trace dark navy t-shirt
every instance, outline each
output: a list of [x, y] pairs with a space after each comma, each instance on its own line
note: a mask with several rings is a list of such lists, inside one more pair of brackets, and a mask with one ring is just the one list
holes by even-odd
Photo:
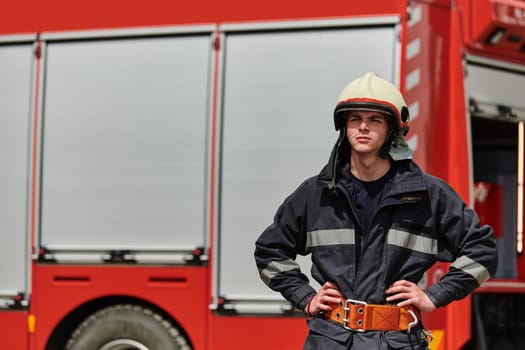
[[388, 192], [389, 184], [393, 178], [395, 173], [394, 164], [392, 164], [388, 172], [382, 177], [373, 181], [364, 181], [357, 178], [352, 174], [350, 175], [351, 183], [350, 192], [364, 233], [368, 233], [369, 229], [370, 223], [378, 207], [382, 201], [386, 193]]

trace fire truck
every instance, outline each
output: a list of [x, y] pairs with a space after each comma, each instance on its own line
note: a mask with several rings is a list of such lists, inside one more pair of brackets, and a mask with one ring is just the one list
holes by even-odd
[[[432, 349], [518, 349], [524, 335], [525, 260], [523, 256], [525, 76], [525, 0], [401, 0], [304, 2], [295, 0], [254, 2], [226, 0], [183, 3], [165, 0], [135, 2], [94, 0], [85, 3], [31, 0], [3, 2], [0, 14], [0, 278], [0, 348], [14, 350], [143, 349], [300, 349], [307, 332], [304, 315], [260, 282], [253, 258], [254, 240], [271, 221], [279, 202], [306, 177], [316, 174], [326, 162], [337, 135], [330, 125], [338, 92], [352, 79], [370, 70], [396, 83], [405, 94], [411, 113], [411, 129], [406, 139], [415, 152], [415, 160], [424, 170], [448, 181], [479, 214], [482, 222], [494, 226], [500, 251], [498, 273], [467, 298], [424, 316], [424, 325], [433, 332]], [[447, 264], [436, 264], [420, 283], [429, 286], [446, 272]], [[299, 258], [303, 271], [309, 272], [309, 258]]]

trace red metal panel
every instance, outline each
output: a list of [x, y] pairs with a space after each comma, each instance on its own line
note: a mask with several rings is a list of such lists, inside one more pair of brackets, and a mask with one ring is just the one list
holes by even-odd
[[470, 190], [469, 176], [468, 137], [462, 62], [462, 48], [459, 33], [459, 20], [457, 12], [444, 7], [415, 2], [413, 20], [408, 29], [407, 46], [419, 47], [419, 54], [407, 56], [406, 81], [417, 81], [407, 84], [406, 98], [410, 108], [416, 106], [417, 114], [413, 118], [408, 138], [417, 137], [417, 146], [415, 152], [415, 160], [425, 170], [449, 182], [467, 203]]
[[34, 285], [30, 312], [36, 316], [36, 330], [31, 340], [34, 345], [32, 349], [43, 350], [50, 335], [61, 320], [71, 312], [82, 305], [95, 299], [111, 296], [126, 296], [144, 300], [159, 307], [170, 314], [188, 334], [196, 350], [205, 349], [206, 316], [209, 312], [207, 294], [207, 268], [197, 267], [155, 267], [133, 266], [89, 266], [37, 265], [35, 269]]
[[[444, 128], [447, 132], [448, 140], [447, 153], [443, 153], [442, 157], [447, 158], [448, 172], [445, 178], [448, 182], [458, 193], [466, 203], [470, 205], [470, 185], [472, 168], [469, 155], [469, 141], [470, 135], [467, 122], [468, 117], [465, 104], [466, 98], [465, 93], [463, 65], [463, 51], [460, 33], [460, 19], [458, 11], [451, 11], [447, 36], [448, 40], [448, 63], [443, 66], [446, 85], [443, 86], [444, 103], [447, 107], [446, 116], [443, 120], [448, 126]], [[459, 301], [454, 302], [446, 308], [446, 317], [445, 338], [446, 349], [459, 349], [471, 338], [471, 305], [470, 296]]]
[[27, 348], [28, 336], [27, 315], [29, 314], [25, 311], [0, 311], [0, 348], [12, 350], [25, 349]]
[[350, 4], [344, 0], [336, 0], [329, 2], [291, 0], [287, 1], [271, 0], [256, 2], [235, 0], [207, 1], [179, 1], [167, 0], [133, 1], [117, 0], [113, 1], [95, 0], [79, 4], [64, 0], [45, 1], [28, 0], [5, 2], [0, 13], [0, 33], [22, 33], [31, 32], [119, 27], [207, 23], [212, 22], [250, 21], [336, 17], [395, 14], [405, 12], [407, 0], [395, 0], [357, 1]]
[[442, 94], [447, 95], [445, 105], [449, 108], [444, 119], [448, 126], [447, 131], [449, 141], [448, 154], [446, 158], [448, 162], [448, 175], [446, 179], [468, 205], [474, 205], [471, 202], [470, 193], [472, 174], [472, 166], [470, 156], [469, 140], [471, 137], [469, 127], [469, 121], [470, 116], [467, 112], [463, 60], [463, 48], [460, 33], [460, 17], [458, 11], [450, 11], [450, 26], [448, 36], [448, 64], [443, 67], [445, 69], [444, 73], [447, 77], [448, 86], [441, 86], [445, 89]]
[[[463, 13], [464, 24], [463, 28], [464, 40], [465, 45], [474, 53], [498, 59], [519, 63], [525, 62], [525, 2], [514, 0], [458, 0], [458, 6]], [[491, 37], [495, 39], [491, 44], [490, 41]]]
[[211, 338], [214, 346], [210, 349], [241, 349], [264, 350], [301, 349], [308, 331], [305, 318], [247, 317], [217, 316], [212, 319], [213, 331]]
[[446, 178], [448, 174], [448, 160], [443, 155], [448, 153], [448, 78], [447, 72], [449, 60], [448, 52], [449, 18], [449, 11], [441, 7], [435, 7], [422, 3], [415, 2], [411, 21], [408, 27], [407, 40], [408, 47], [420, 47], [417, 54], [411, 53], [407, 55], [406, 66], [406, 80], [408, 81], [406, 89], [406, 99], [412, 114], [409, 133], [407, 139], [416, 145], [414, 158], [423, 169], [439, 177]]
[[[407, 80], [418, 78], [418, 84], [407, 90], [408, 106], [417, 104], [418, 115], [412, 123], [410, 135], [417, 135], [417, 144], [415, 160], [427, 171], [446, 180], [460, 195], [465, 201], [469, 202], [470, 182], [470, 167], [468, 153], [468, 135], [462, 60], [462, 45], [459, 27], [459, 13], [448, 7], [426, 2], [414, 2], [415, 14], [409, 27], [407, 46], [420, 47], [418, 55], [407, 55]], [[424, 315], [425, 326], [431, 329], [444, 331], [446, 349], [459, 349], [470, 338], [470, 298], [465, 299]], [[428, 272], [428, 285], [435, 283], [448, 269], [448, 264], [437, 264]]]
[[[287, 317], [222, 316], [212, 314], [208, 307], [209, 300], [206, 294], [206, 269], [197, 267], [185, 268], [163, 267], [99, 266], [70, 266], [42, 265], [35, 268], [39, 277], [36, 282], [32, 310], [36, 317], [36, 333], [31, 336], [33, 344], [32, 349], [43, 350], [51, 333], [61, 320], [75, 309], [94, 299], [110, 296], [128, 296], [145, 300], [161, 308], [173, 316], [188, 334], [195, 350], [210, 349], [245, 349], [248, 343], [251, 350], [261, 350], [300, 349], [308, 331], [303, 317]], [[16, 323], [17, 331], [27, 330], [25, 313], [22, 326]], [[11, 347], [15, 349], [23, 349], [26, 347]], [[234, 329], [236, 336], [231, 336]]]
[[410, 118], [410, 130], [407, 135], [407, 139], [414, 149], [414, 159], [422, 169], [429, 170], [431, 156], [429, 147], [432, 143], [433, 133], [428, 131], [437, 129], [434, 126], [435, 120], [432, 116], [432, 108], [430, 91], [431, 73], [428, 66], [433, 64], [432, 59], [441, 56], [432, 50], [434, 40], [432, 31], [428, 24], [429, 20], [428, 6], [417, 4], [412, 9], [411, 21], [407, 28], [406, 43], [409, 47], [416, 48], [408, 51], [403, 57], [406, 57], [405, 72], [405, 81], [412, 77], [418, 77], [417, 85], [413, 83], [404, 85], [405, 94], [411, 115]]

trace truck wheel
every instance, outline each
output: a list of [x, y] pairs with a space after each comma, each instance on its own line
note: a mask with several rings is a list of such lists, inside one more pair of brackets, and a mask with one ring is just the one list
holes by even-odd
[[189, 343], [183, 335], [169, 322], [161, 316], [149, 309], [134, 305], [120, 304], [105, 308], [91, 315], [74, 331], [66, 345], [66, 350], [83, 350], [87, 349], [98, 350], [191, 350]]

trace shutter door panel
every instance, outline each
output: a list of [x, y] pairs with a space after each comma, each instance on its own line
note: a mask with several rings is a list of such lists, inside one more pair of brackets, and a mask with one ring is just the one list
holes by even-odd
[[6, 294], [16, 294], [22, 292], [27, 292], [28, 274], [28, 250], [27, 203], [29, 142], [28, 138], [29, 134], [31, 97], [31, 85], [32, 45], [21, 44], [17, 45], [0, 45], [0, 162], [3, 166], [0, 175], [0, 299]]
[[[397, 72], [392, 71], [396, 61], [396, 39], [394, 26], [377, 27], [234, 33], [226, 35], [224, 71], [221, 193], [220, 258], [217, 286], [217, 295], [233, 302], [239, 301], [239, 309], [245, 301], [282, 300], [280, 296], [265, 286], [259, 278], [253, 257], [254, 243], [259, 234], [272, 222], [274, 214], [281, 202], [306, 178], [317, 174], [326, 163], [337, 137], [333, 124], [333, 111], [339, 93], [349, 81], [369, 71], [374, 71], [388, 79], [395, 79]], [[309, 258], [299, 258], [304, 273], [309, 273], [310, 265]]]
[[210, 43], [210, 35], [170, 37], [60, 42], [49, 44], [47, 50], [47, 72], [45, 110], [42, 221], [41, 244], [47, 248], [67, 250], [103, 250], [107, 249], [152, 250], [178, 250], [191, 249], [205, 245], [204, 225], [205, 195], [206, 119], [208, 111]]

